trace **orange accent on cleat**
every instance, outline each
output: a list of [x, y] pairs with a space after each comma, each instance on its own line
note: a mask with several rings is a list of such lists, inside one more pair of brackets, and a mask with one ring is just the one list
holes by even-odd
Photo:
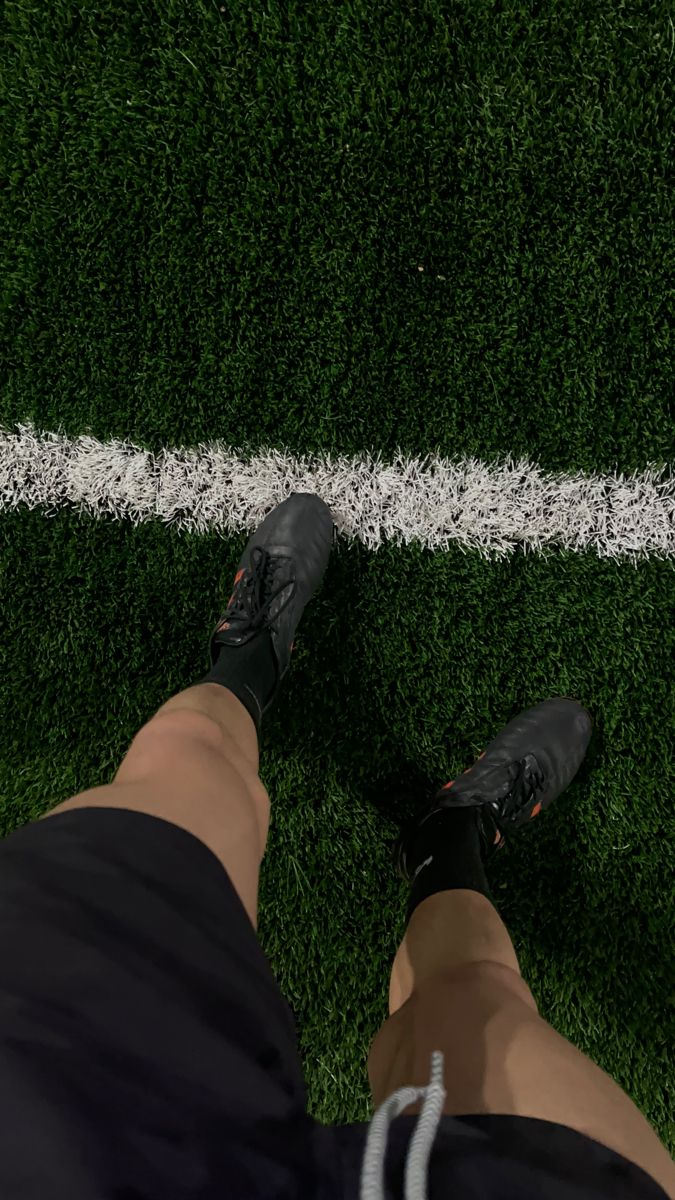
[[532, 819], [538, 815], [541, 811], [542, 807], [542, 803], [538, 802], [534, 807], [530, 815], [530, 819]]
[[504, 844], [504, 840], [499, 832], [500, 831], [496, 831], [494, 841], [494, 845], [500, 847]]
[[441, 791], [449, 790], [453, 785], [455, 781], [453, 780], [452, 780], [447, 783], [441, 788]]
[[227, 609], [230, 608], [235, 598], [236, 592], [236, 587], [245, 573], [246, 568], [241, 568], [237, 573], [235, 577], [233, 590], [227, 604]]
[[218, 631], [225, 630], [229, 628], [230, 627], [230, 623], [229, 621], [225, 621], [221, 623], [222, 624], [218, 627]]

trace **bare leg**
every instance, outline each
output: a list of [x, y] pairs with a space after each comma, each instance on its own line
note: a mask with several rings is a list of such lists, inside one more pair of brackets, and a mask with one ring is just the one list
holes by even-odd
[[82, 807], [116, 807], [151, 814], [186, 829], [209, 847], [225, 867], [254, 926], [257, 920], [257, 897], [259, 870], [267, 839], [270, 806], [268, 795], [258, 776], [258, 739], [253, 721], [239, 700], [219, 683], [199, 684], [170, 699], [135, 737], [113, 783], [86, 791], [53, 809], [52, 814]]
[[304, 609], [323, 578], [332, 548], [334, 528], [331, 512], [317, 495], [296, 493], [272, 510], [250, 538], [242, 557], [227, 608], [211, 640], [212, 664], [209, 682], [201, 682], [169, 700], [137, 734], [112, 784], [89, 790], [57, 807], [56, 813], [80, 807], [115, 807], [147, 813], [178, 825], [200, 839], [221, 860], [255, 927], [259, 870], [266, 844], [269, 824], [269, 798], [258, 776], [258, 739], [252, 713], [260, 718], [275, 696], [278, 685], [289, 665], [295, 631]]
[[639, 1165], [675, 1198], [675, 1166], [649, 1124], [619, 1086], [540, 1017], [531, 993], [521, 976], [509, 933], [488, 898], [474, 891], [451, 890], [430, 896], [416, 908], [393, 965], [390, 986], [390, 1017], [373, 1041], [368, 1072], [376, 1104], [404, 1084], [426, 1085], [432, 1050], [445, 1052], [447, 1098], [445, 1112], [456, 1115], [496, 1113], [535, 1117], [569, 1126], [606, 1145]]

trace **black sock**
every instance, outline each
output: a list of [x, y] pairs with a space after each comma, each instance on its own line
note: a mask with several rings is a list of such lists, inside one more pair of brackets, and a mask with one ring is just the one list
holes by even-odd
[[238, 646], [226, 644], [220, 646], [215, 664], [210, 671], [200, 682], [210, 682], [219, 683], [235, 694], [248, 711], [259, 731], [263, 710], [273, 696], [277, 682], [277, 667], [269, 630], [263, 630], [250, 641]]
[[406, 857], [414, 876], [411, 889], [407, 916], [409, 920], [416, 907], [427, 897], [444, 890], [467, 889], [489, 896], [489, 889], [481, 853], [481, 845], [476, 808], [439, 809], [420, 826]]

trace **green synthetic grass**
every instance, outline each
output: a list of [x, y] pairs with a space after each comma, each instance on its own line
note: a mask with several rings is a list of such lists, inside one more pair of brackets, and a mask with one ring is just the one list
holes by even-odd
[[[528, 978], [547, 1018], [613, 1073], [671, 1139], [673, 950], [672, 710], [668, 660], [675, 647], [662, 619], [672, 595], [671, 566], [658, 562], [631, 569], [587, 556], [524, 557], [496, 564], [466, 554], [342, 548], [335, 554], [321, 596], [308, 611], [287, 692], [266, 730], [262, 774], [273, 798], [272, 836], [262, 880], [261, 938], [298, 1019], [313, 1112], [333, 1121], [366, 1115], [365, 1059], [368, 1042], [384, 1015], [388, 964], [402, 930], [405, 895], [392, 870], [388, 843], [401, 815], [387, 793], [392, 780], [444, 780], [463, 768], [511, 713], [552, 693], [576, 694], [588, 704], [598, 723], [587, 768], [565, 799], [499, 861], [494, 886]], [[134, 732], [168, 694], [195, 680], [204, 667], [205, 637], [235, 568], [241, 544], [175, 534], [157, 526], [133, 527], [24, 513], [4, 523], [2, 550], [6, 656], [0, 715], [4, 732], [1, 821], [4, 832], [80, 788], [108, 780]]]
[[531, 455], [548, 465], [631, 468], [671, 454], [672, 325], [669, 315], [675, 260], [670, 186], [673, 46], [669, 4], [571, 0], [553, 6], [484, 0], [321, 4], [211, 2], [53, 1], [48, 10], [6, 0], [1, 96], [5, 109], [8, 188], [4, 199], [7, 382], [0, 415], [80, 434], [85, 423], [98, 435], [135, 436], [149, 444], [220, 436], [237, 443], [267, 439], [296, 449], [385, 447]]
[[[3, 120], [1, 421], [135, 439], [149, 447], [218, 437], [234, 445], [316, 450], [521, 455], [560, 469], [631, 469], [671, 458], [673, 228], [668, 183], [674, 38], [667, 4], [564, 1], [548, 12], [524, 2], [294, 4], [55, 2], [47, 8], [5, 3], [0, 80]], [[494, 889], [543, 1013], [623, 1084], [673, 1147], [673, 1011], [673, 572], [669, 563], [617, 564], [568, 553], [488, 562], [471, 555], [388, 548], [375, 554], [342, 545], [303, 628], [289, 689], [267, 728], [261, 771], [275, 801], [271, 842], [262, 877], [261, 937], [297, 1017], [313, 1112], [330, 1121], [366, 1116], [365, 1048], [384, 1014], [388, 963], [402, 930], [404, 896], [388, 857], [399, 814], [387, 799], [391, 781], [450, 778], [516, 710], [558, 691], [583, 698], [598, 722], [588, 766], [568, 797], [498, 862]], [[170, 530], [19, 512], [2, 517], [1, 821], [4, 833], [79, 788], [109, 779], [136, 728], [168, 694], [200, 676], [207, 632], [225, 594], [243, 542], [181, 536]]]

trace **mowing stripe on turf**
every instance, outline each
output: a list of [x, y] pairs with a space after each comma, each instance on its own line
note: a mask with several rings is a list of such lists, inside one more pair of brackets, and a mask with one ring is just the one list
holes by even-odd
[[294, 491], [315, 491], [331, 506], [339, 531], [375, 549], [384, 542], [417, 542], [438, 551], [455, 542], [486, 554], [506, 554], [520, 546], [537, 552], [549, 547], [595, 551], [599, 556], [675, 557], [675, 477], [671, 469], [651, 467], [632, 474], [550, 473], [527, 461], [482, 462], [473, 459], [397, 456], [390, 462], [366, 453], [356, 458], [326, 455], [299, 457], [271, 448], [247, 455], [217, 444], [150, 452], [120, 441], [101, 442], [87, 435], [72, 439], [53, 433], [40, 434], [30, 426], [19, 426], [16, 432], [0, 431], [0, 508], [26, 506], [50, 512], [67, 505], [91, 514], [139, 522], [157, 519], [190, 531], [235, 533], [253, 528], [274, 505]]

